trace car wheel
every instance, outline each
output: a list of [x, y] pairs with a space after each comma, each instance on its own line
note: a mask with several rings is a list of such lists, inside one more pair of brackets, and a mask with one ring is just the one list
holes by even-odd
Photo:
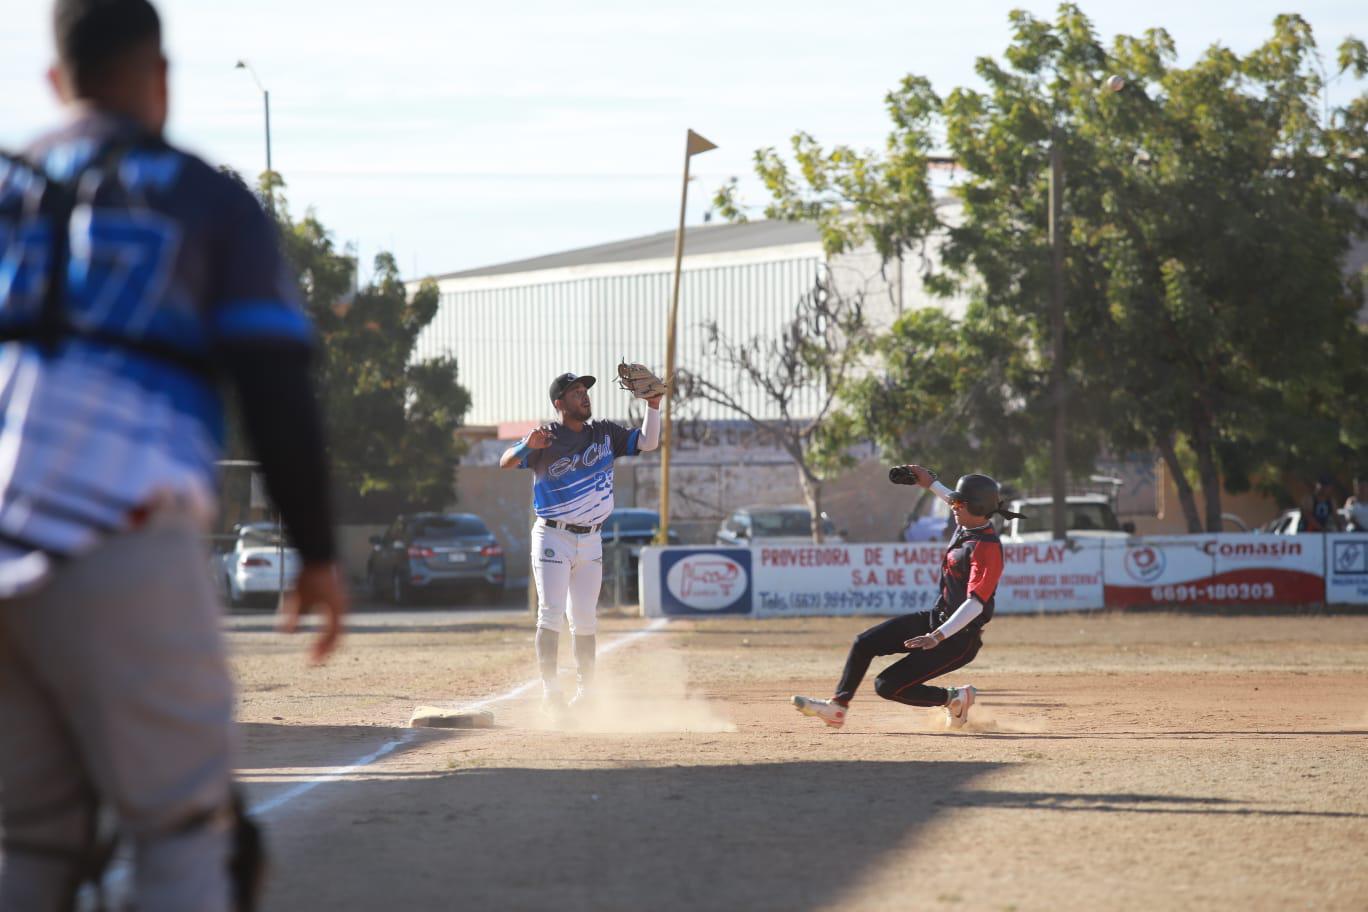
[[407, 584], [399, 574], [395, 574], [392, 578], [391, 594], [391, 600], [394, 605], [404, 605], [408, 603], [410, 599], [410, 593]]
[[224, 581], [224, 589], [227, 601], [230, 607], [235, 608], [240, 608], [244, 606], [245, 600], [242, 594], [238, 592], [232, 580], [231, 576], [225, 574]]
[[498, 605], [502, 600], [504, 592], [504, 587], [499, 584], [485, 584], [479, 591], [479, 598], [481, 602], [490, 605]]

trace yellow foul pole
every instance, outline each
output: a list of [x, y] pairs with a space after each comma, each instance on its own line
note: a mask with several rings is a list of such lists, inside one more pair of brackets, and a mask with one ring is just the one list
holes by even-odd
[[667, 544], [670, 519], [670, 467], [672, 447], [672, 402], [674, 389], [676, 333], [685, 232], [685, 221], [691, 156], [716, 148], [715, 144], [690, 129], [687, 134], [679, 219], [675, 243], [675, 257], [672, 294], [667, 332], [665, 377], [668, 385], [663, 404], [661, 453], [660, 508], [661, 517], [658, 544]]

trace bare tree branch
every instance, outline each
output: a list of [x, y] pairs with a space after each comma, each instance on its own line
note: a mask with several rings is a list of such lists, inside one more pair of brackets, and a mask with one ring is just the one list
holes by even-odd
[[[844, 441], [830, 439], [823, 448], [816, 445], [820, 435], [833, 435], [829, 423], [842, 388], [855, 370], [868, 339], [862, 292], [849, 297], [838, 294], [828, 272], [818, 276], [812, 289], [796, 303], [793, 315], [777, 335], [758, 335], [745, 339], [730, 339], [716, 320], [704, 323], [705, 356], [720, 367], [712, 377], [693, 371], [680, 371], [679, 387], [684, 398], [716, 405], [745, 419], [762, 439], [768, 440], [793, 458], [812, 517], [814, 541], [823, 540], [821, 498], [825, 475], [846, 462]], [[746, 391], [759, 390], [763, 406], [747, 403]], [[732, 373], [732, 383], [719, 375]]]

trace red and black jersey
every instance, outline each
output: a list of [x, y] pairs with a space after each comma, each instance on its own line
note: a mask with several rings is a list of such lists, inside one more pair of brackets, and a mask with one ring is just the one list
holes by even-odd
[[976, 529], [958, 527], [943, 557], [939, 596], [933, 610], [934, 623], [941, 624], [972, 594], [983, 604], [983, 611], [971, 624], [980, 627], [992, 619], [994, 611], [994, 596], [1003, 568], [1003, 553], [998, 533], [990, 524]]

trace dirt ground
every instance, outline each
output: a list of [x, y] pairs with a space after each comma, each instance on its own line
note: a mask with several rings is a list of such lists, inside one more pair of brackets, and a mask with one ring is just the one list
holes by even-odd
[[425, 615], [360, 615], [342, 653], [326, 668], [305, 668], [302, 641], [271, 633], [268, 619], [235, 618], [230, 639], [241, 686], [242, 776], [268, 828], [276, 862], [267, 910], [751, 910], [1366, 909], [1368, 898], [1368, 616], [1189, 616], [1156, 613], [997, 618], [989, 627], [978, 660], [949, 683], [973, 682], [981, 693], [966, 730], [946, 731], [940, 714], [883, 702], [866, 685], [839, 733], [797, 714], [787, 701], [795, 692], [829, 696], [851, 637], [875, 618], [649, 622], [625, 617], [605, 619], [600, 638], [608, 699], [575, 730], [550, 730], [537, 709], [537, 689], [489, 704], [498, 726], [488, 730], [432, 731], [404, 727], [415, 705], [465, 706], [514, 691], [532, 674], [532, 624], [521, 613], [435, 612]]

